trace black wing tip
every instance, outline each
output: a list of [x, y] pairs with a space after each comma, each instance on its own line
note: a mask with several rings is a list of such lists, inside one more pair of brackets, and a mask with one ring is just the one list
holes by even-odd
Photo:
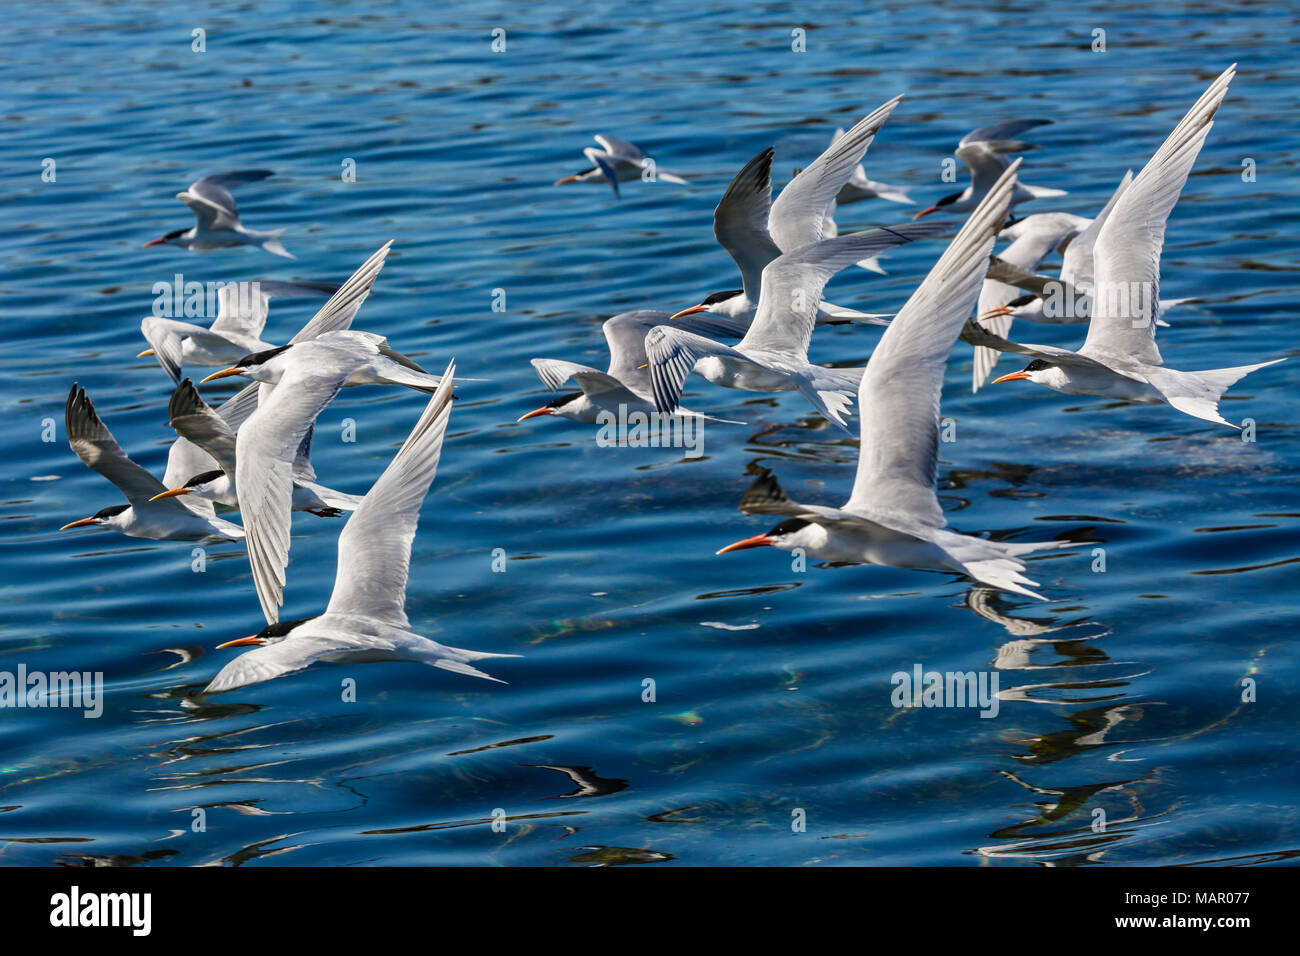
[[767, 505], [788, 504], [790, 500], [781, 487], [773, 472], [767, 468], [760, 468], [758, 476], [742, 496], [739, 505], [739, 510], [745, 513], [761, 513]]

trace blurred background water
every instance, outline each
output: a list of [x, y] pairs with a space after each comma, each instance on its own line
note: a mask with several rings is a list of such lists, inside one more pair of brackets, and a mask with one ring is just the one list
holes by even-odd
[[[732, 264], [711, 237], [711, 210], [733, 174], [762, 147], [775, 145], [778, 183], [885, 98], [908, 95], [867, 156], [867, 171], [927, 204], [956, 188], [938, 180], [943, 159], [973, 126], [1040, 116], [1024, 178], [1070, 195], [1037, 207], [1094, 215], [1126, 168], [1139, 168], [1213, 77], [1234, 60], [1241, 69], [1168, 228], [1162, 292], [1205, 300], [1172, 314], [1159, 342], [1170, 365], [1198, 369], [1296, 355], [1296, 17], [1270, 3], [1086, 3], [1053, 17], [1035, 3], [725, 4], [675, 0], [620, 9], [567, 4], [275, 3], [194, 6], [77, 2], [10, 10], [0, 44], [5, 92], [0, 298], [2, 669], [103, 671], [107, 696], [99, 720], [68, 709], [0, 711], [0, 862], [10, 864], [898, 864], [953, 865], [1270, 863], [1300, 853], [1296, 792], [1297, 376], [1294, 360], [1256, 373], [1231, 392], [1224, 415], [1257, 421], [1257, 442], [1160, 407], [1119, 407], [1010, 383], [970, 395], [970, 347], [955, 347], [942, 406], [958, 436], [942, 448], [941, 495], [959, 531], [1095, 537], [1106, 550], [1104, 573], [1084, 547], [1034, 562], [1046, 605], [976, 589], [954, 576], [879, 568], [792, 570], [788, 555], [764, 549], [715, 558], [715, 548], [769, 526], [735, 510], [754, 463], [772, 468], [797, 499], [839, 504], [851, 486], [856, 445], [826, 429], [798, 396], [729, 392], [692, 379], [687, 403], [747, 426], [709, 426], [699, 460], [672, 449], [599, 448], [594, 428], [554, 419], [513, 422], [548, 398], [527, 362], [534, 355], [603, 363], [600, 319], [632, 308], [680, 309], [736, 282]], [[155, 281], [342, 280], [387, 238], [395, 250], [357, 321], [436, 371], [453, 355], [462, 374], [492, 381], [464, 385], [414, 549], [408, 609], [416, 630], [452, 645], [525, 655], [492, 668], [508, 687], [411, 665], [328, 666], [198, 703], [193, 697], [233, 652], [211, 649], [262, 624], [242, 547], [212, 546], [204, 573], [191, 571], [191, 546], [55, 528], [122, 499], [67, 449], [61, 412], [70, 383], [79, 380], [124, 448], [159, 475], [166, 457], [168, 380], [151, 359], [134, 359]], [[319, 419], [315, 465], [326, 484], [364, 493], [416, 420], [424, 400], [407, 390], [348, 389]], [[242, 247], [201, 254], [141, 243], [194, 221], [172, 196], [200, 175], [260, 166], [276, 175], [236, 193], [247, 225], [286, 227], [294, 262]], [[918, 665], [937, 671], [997, 671], [1005, 697], [994, 720], [967, 709], [894, 709], [890, 676]], [[296, 514], [285, 618], [318, 613], [329, 596], [341, 521]], [[690, 185], [550, 185], [585, 166], [580, 150], [602, 131], [636, 142]], [[828, 298], [879, 312], [897, 309], [944, 247], [938, 239], [887, 256], [885, 278], [854, 269], [832, 281]], [[862, 327], [819, 330], [813, 359], [860, 364], [880, 334]], [[842, 209], [841, 231], [904, 220], [911, 209], [874, 200]], [[286, 341], [317, 303], [274, 301], [266, 338]], [[1083, 329], [1035, 326], [1033, 340], [1076, 346]], [[340, 700], [343, 679], [356, 680], [358, 701]], [[791, 51], [793, 28], [806, 30], [806, 53]]]

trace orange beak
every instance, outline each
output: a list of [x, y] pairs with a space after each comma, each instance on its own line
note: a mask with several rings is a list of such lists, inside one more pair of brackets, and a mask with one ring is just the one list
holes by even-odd
[[60, 531], [79, 527], [95, 525], [99, 523], [100, 519], [93, 517], [88, 517], [73, 522], [61, 527]]
[[229, 367], [209, 375], [201, 380], [200, 384], [206, 383], [217, 379], [242, 374], [242, 369], [238, 367]]
[[765, 546], [773, 546], [773, 540], [764, 533], [732, 543], [718, 550], [715, 554], [719, 555], [730, 552], [755, 548]]
[[535, 417], [551, 414], [553, 410], [548, 406], [543, 406], [541, 407], [529, 412], [517, 419], [517, 423]]
[[556, 181], [553, 185], [559, 185], [577, 181], [579, 177], [576, 175], [571, 175]]
[[152, 497], [149, 501], [156, 501], [162, 499], [180, 496], [191, 493], [189, 488], [184, 487], [181, 487], [173, 489], [167, 490]]
[[937, 206], [932, 206], [919, 212], [913, 216], [913, 221], [917, 220], [929, 214], [936, 212], [939, 207]]
[[155, 355], [155, 350], [152, 348], [150, 348], [145, 350], [138, 353], [137, 358]]
[[222, 649], [245, 646], [259, 646], [264, 644], [264, 640], [256, 635], [236, 639], [219, 645], [215, 649]]
[[165, 243], [166, 239], [161, 237], [145, 243], [143, 247], [147, 247], [151, 246]]
[[708, 307], [704, 305], [697, 305], [678, 312], [670, 316], [669, 321], [674, 320], [684, 316], [708, 311]]
[[979, 316], [980, 319], [990, 318], [992, 317], [1004, 315], [1009, 315], [1013, 312], [1008, 306], [1002, 306], [987, 311]]
[[996, 384], [1009, 381], [1022, 380], [1028, 380], [1031, 376], [1023, 371], [1019, 371], [1001, 377], [995, 380], [990, 384]]

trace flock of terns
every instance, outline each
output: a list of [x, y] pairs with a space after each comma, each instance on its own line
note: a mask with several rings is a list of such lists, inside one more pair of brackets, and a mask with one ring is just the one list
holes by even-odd
[[[1159, 270], [1165, 227], [1235, 73], [1235, 64], [1214, 81], [1137, 175], [1125, 174], [1107, 205], [1092, 220], [1057, 211], [1009, 219], [1013, 205], [1064, 193], [1019, 182], [1021, 135], [1043, 120], [987, 126], [963, 138], [955, 154], [971, 169], [971, 184], [898, 225], [839, 236], [833, 217], [838, 205], [873, 198], [910, 204], [906, 191], [867, 179], [861, 158], [902, 98], [892, 99], [845, 132], [772, 199], [770, 147], [742, 167], [714, 211], [714, 233], [739, 268], [741, 288], [717, 292], [677, 314], [643, 309], [612, 317], [603, 326], [611, 358], [606, 370], [554, 359], [533, 359], [539, 378], [554, 392], [571, 379], [578, 387], [519, 419], [551, 415], [594, 424], [602, 413], [709, 418], [679, 405], [686, 380], [693, 372], [722, 387], [762, 392], [798, 391], [825, 420], [846, 432], [856, 398], [860, 457], [850, 498], [840, 507], [793, 502], [768, 471], [743, 495], [741, 511], [780, 517], [774, 528], [720, 549], [719, 554], [769, 545], [833, 564], [868, 564], [956, 572], [985, 585], [1042, 600], [1022, 558], [1077, 543], [996, 541], [950, 530], [936, 494], [941, 392], [947, 360], [958, 337], [976, 346], [973, 387], [980, 388], [1003, 351], [1029, 356], [1029, 365], [994, 382], [1025, 380], [1062, 392], [1169, 406], [1200, 419], [1231, 426], [1217, 411], [1222, 392], [1243, 376], [1272, 362], [1192, 373], [1166, 367], [1154, 342], [1160, 319]], [[202, 542], [244, 540], [266, 628], [220, 646], [251, 648], [226, 664], [203, 691], [212, 694], [296, 672], [318, 662], [413, 661], [492, 680], [474, 662], [507, 656], [445, 646], [413, 632], [404, 610], [411, 549], [420, 508], [435, 475], [452, 406], [455, 363], [434, 375], [392, 348], [383, 336], [350, 327], [386, 260], [388, 242], [342, 284], [287, 282], [238, 283], [222, 287], [218, 317], [209, 327], [149, 316], [141, 325], [151, 353], [176, 384], [168, 409], [176, 433], [162, 481], [131, 461], [99, 418], [87, 394], [74, 383], [66, 403], [68, 443], [85, 464], [113, 482], [128, 500], [64, 527], [101, 526], [135, 537]], [[432, 396], [404, 444], [365, 496], [348, 495], [319, 483], [310, 460], [314, 422], [342, 388], [367, 385], [403, 386]], [[853, 265], [879, 270], [877, 256], [947, 230], [931, 213], [970, 213], [908, 302], [893, 317], [833, 305], [820, 297], [829, 278]], [[352, 512], [339, 536], [335, 587], [321, 615], [280, 622], [294, 510], [330, 517]], [[279, 231], [243, 227], [229, 188], [271, 175], [256, 169], [201, 179], [177, 196], [195, 211], [197, 225], [153, 240], [195, 250], [247, 244], [287, 257]], [[559, 182], [576, 182], [681, 181], [621, 139], [602, 135], [585, 153], [592, 166]], [[865, 368], [829, 368], [809, 362], [809, 343], [817, 325], [852, 321], [886, 326]], [[329, 296], [314, 318], [282, 346], [261, 339], [271, 297]], [[1085, 341], [1077, 351], [1008, 340], [1012, 319], [1088, 323]], [[222, 366], [198, 384], [236, 375], [252, 381], [214, 409], [182, 371], [184, 365]], [[1063, 250], [1060, 274], [1052, 278], [1037, 271], [1053, 249]], [[241, 525], [217, 515], [216, 506], [238, 509]]]

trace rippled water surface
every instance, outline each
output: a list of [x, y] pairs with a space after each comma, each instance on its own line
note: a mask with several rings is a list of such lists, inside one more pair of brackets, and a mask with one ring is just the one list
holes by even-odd
[[[736, 278], [711, 233], [710, 211], [736, 169], [771, 143], [779, 182], [818, 153], [833, 133], [900, 91], [908, 96], [867, 156], [868, 172], [929, 202], [953, 189], [938, 180], [943, 158], [970, 127], [1017, 117], [1047, 117], [1024, 178], [1071, 192], [1053, 207], [1092, 216], [1127, 167], [1139, 168], [1212, 78], [1234, 60], [1241, 69], [1168, 228], [1162, 291], [1204, 300], [1171, 315], [1160, 346], [1172, 366], [1238, 365], [1296, 353], [1297, 28], [1276, 4], [1087, 4], [1055, 19], [1036, 4], [722, 4], [668, 1], [617, 11], [590, 5], [479, 3], [441, 14], [425, 3], [205, 5], [51, 4], [7, 21], [0, 48], [5, 91], [0, 307], [2, 669], [103, 671], [106, 700], [99, 720], [65, 709], [0, 711], [0, 862], [12, 864], [1037, 864], [1270, 863], [1300, 853], [1296, 784], [1299, 362], [1264, 369], [1233, 389], [1224, 414], [1256, 421], [1256, 442], [1161, 407], [1118, 407], [1013, 383], [970, 394], [970, 347], [955, 347], [943, 400], [958, 440], [942, 447], [941, 497], [962, 532], [1097, 539], [1106, 552], [1103, 573], [1089, 545], [1033, 562], [1048, 604], [986, 592], [950, 575], [869, 567], [792, 571], [789, 555], [765, 549], [714, 557], [716, 548], [769, 526], [736, 511], [753, 463], [773, 468], [796, 498], [834, 504], [847, 497], [857, 453], [790, 392], [774, 397], [690, 382], [689, 404], [748, 425], [708, 427], [701, 459], [670, 449], [599, 448], [593, 428], [555, 419], [514, 420], [547, 399], [527, 360], [539, 355], [602, 363], [601, 317], [636, 308], [681, 309]], [[66, 391], [79, 380], [127, 451], [160, 475], [168, 443], [166, 375], [135, 352], [159, 280], [342, 279], [387, 238], [396, 248], [357, 322], [436, 370], [454, 355], [465, 383], [415, 545], [408, 610], [415, 628], [445, 643], [524, 656], [493, 667], [503, 686], [413, 665], [326, 666], [198, 703], [193, 697], [233, 652], [212, 649], [262, 624], [242, 547], [214, 546], [197, 574], [189, 546], [57, 527], [122, 499], [71, 454], [61, 430]], [[414, 423], [424, 400], [408, 390], [348, 389], [319, 419], [315, 465], [327, 484], [364, 493]], [[173, 195], [199, 175], [253, 166], [277, 175], [237, 192], [248, 225], [286, 227], [294, 262], [246, 248], [198, 254], [142, 242], [193, 222]], [[620, 202], [602, 185], [553, 188], [599, 131], [637, 142], [690, 185], [626, 183]], [[993, 720], [968, 709], [894, 709], [890, 676], [913, 669], [996, 672], [1004, 697]], [[340, 521], [296, 514], [285, 618], [318, 613], [329, 597]], [[885, 278], [854, 269], [833, 281], [829, 298], [882, 312], [898, 308], [943, 248], [932, 240], [890, 254]], [[819, 329], [814, 359], [860, 364], [879, 330]], [[875, 200], [842, 209], [841, 230], [905, 219], [908, 209]], [[267, 337], [283, 342], [312, 312], [305, 300], [274, 302]], [[1081, 329], [1034, 327], [1035, 340], [1077, 346]], [[807, 53], [791, 52], [792, 28], [807, 29]], [[491, 51], [492, 28], [506, 29], [506, 52]], [[191, 51], [193, 28], [206, 29], [206, 53]]]

